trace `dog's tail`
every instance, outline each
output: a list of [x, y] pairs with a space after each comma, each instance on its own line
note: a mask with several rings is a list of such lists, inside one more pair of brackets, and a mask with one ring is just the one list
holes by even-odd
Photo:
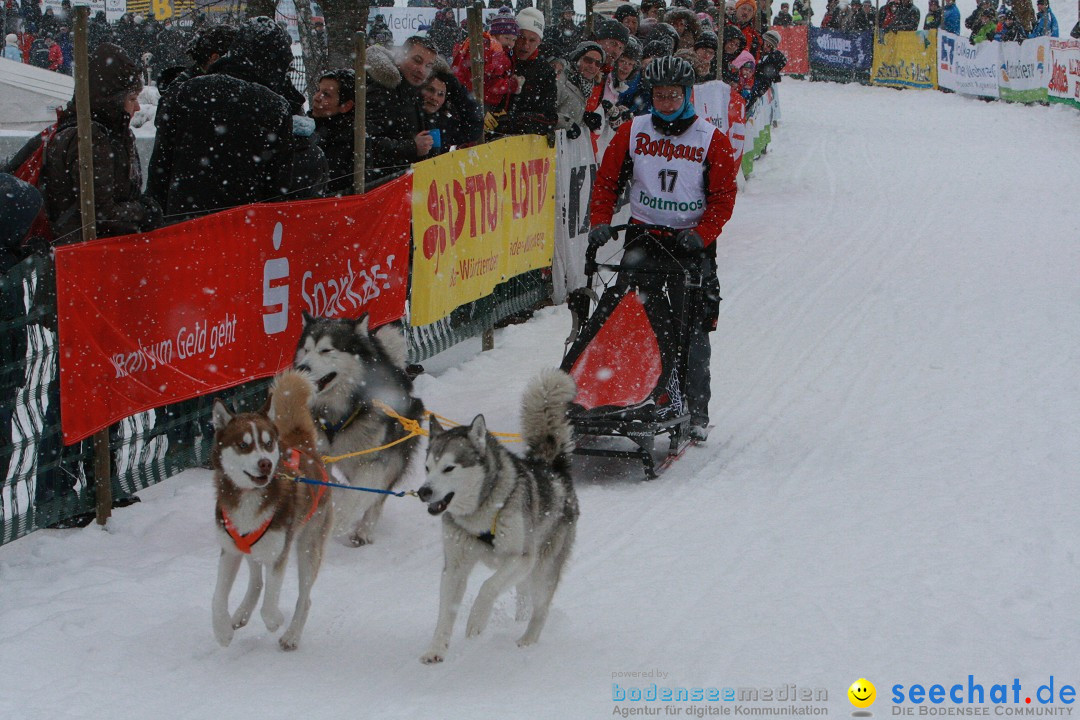
[[522, 434], [531, 455], [549, 465], [561, 464], [568, 461], [568, 455], [573, 449], [572, 427], [567, 417], [567, 405], [576, 395], [576, 386], [570, 376], [560, 370], [550, 369], [542, 371], [540, 375], [530, 382], [524, 393], [522, 404]]
[[[315, 385], [307, 374], [294, 370], [286, 370], [274, 378], [270, 393], [269, 416], [278, 428], [284, 442], [309, 444], [304, 441], [315, 436], [315, 425], [310, 411], [317, 391]], [[314, 448], [303, 447], [311, 452]]]

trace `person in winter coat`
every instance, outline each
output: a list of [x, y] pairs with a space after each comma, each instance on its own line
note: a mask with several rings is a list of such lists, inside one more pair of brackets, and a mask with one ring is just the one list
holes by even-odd
[[625, 25], [611, 20], [601, 19], [596, 22], [593, 40], [600, 44], [603, 51], [605, 61], [602, 69], [604, 73], [610, 73], [629, 42], [630, 34]]
[[961, 30], [961, 14], [956, 5], [956, 0], [944, 0], [944, 6], [942, 14], [942, 29], [953, 34], [960, 34]]
[[165, 117], [159, 118], [150, 178], [168, 216], [178, 221], [241, 205], [278, 199], [296, 188], [290, 187], [294, 159], [292, 107], [281, 92], [288, 83], [287, 72], [292, 60], [290, 36], [268, 17], [256, 17], [242, 24], [228, 53], [211, 66], [208, 73], [185, 81], [177, 90]]
[[15, 62], [22, 63], [23, 61], [22, 53], [18, 45], [18, 36], [14, 33], [8, 33], [5, 38], [5, 44], [3, 56], [4, 58]]
[[732, 67], [738, 72], [738, 80], [734, 88], [749, 104], [751, 97], [751, 92], [754, 86], [755, 80], [756, 63], [748, 51], [743, 51], [735, 59], [732, 63]]
[[[652, 112], [620, 126], [605, 153], [594, 184], [590, 210], [589, 247], [595, 252], [614, 237], [610, 226], [618, 200], [629, 185], [631, 223], [657, 225], [671, 229], [669, 234], [655, 234], [647, 230], [628, 231], [624, 243], [623, 264], [655, 271], [682, 272], [685, 266], [700, 268], [705, 282], [700, 304], [693, 308], [694, 318], [687, 342], [689, 369], [683, 391], [691, 417], [690, 437], [704, 440], [709, 418], [710, 381], [709, 372], [710, 348], [708, 334], [715, 329], [719, 308], [719, 285], [716, 276], [716, 243], [735, 206], [737, 165], [733, 149], [724, 133], [696, 114], [690, 97], [696, 73], [688, 62], [678, 58], [665, 57], [651, 61], [644, 72], [652, 93]], [[645, 296], [670, 297], [673, 305], [681, 304], [680, 288], [664, 286], [663, 276], [644, 276], [624, 268], [617, 283], [636, 286]]]
[[1056, 17], [1050, 8], [1049, 0], [1038, 0], [1037, 5], [1038, 12], [1035, 24], [1030, 34], [1031, 39], [1046, 36], [1053, 37], [1059, 37], [1059, 25]]
[[737, 26], [744, 36], [746, 41], [746, 51], [750, 53], [756, 63], [762, 53], [763, 43], [760, 34], [754, 26], [754, 18], [756, 11], [756, 0], [737, 0], [735, 7]]
[[923, 29], [928, 30], [937, 29], [941, 27], [942, 17], [942, 10], [938, 0], [929, 0], [927, 14], [924, 21]]
[[[492, 20], [492, 31], [498, 31], [498, 37], [493, 33], [484, 33], [482, 39], [484, 50], [484, 105], [495, 112], [505, 111], [509, 104], [510, 97], [518, 91], [521, 86], [521, 80], [514, 76], [510, 50], [516, 41], [518, 30], [517, 23], [513, 16], [504, 19], [501, 14]], [[467, 38], [455, 48], [452, 57], [452, 68], [456, 77], [470, 93], [473, 89], [470, 40]]]
[[420, 91], [422, 114], [425, 128], [430, 132], [437, 131], [437, 141], [433, 146], [430, 156], [438, 155], [449, 151], [453, 148], [477, 143], [483, 139], [483, 111], [472, 96], [446, 67], [437, 69]]
[[374, 48], [368, 54], [366, 119], [367, 125], [367, 150], [365, 178], [368, 184], [401, 172], [413, 163], [428, 157], [435, 142], [425, 128], [421, 115], [419, 90], [430, 78], [435, 68], [438, 56], [430, 40], [421, 36], [411, 36], [394, 54], [383, 48]]
[[591, 41], [582, 41], [570, 55], [558, 83], [557, 91], [558, 105], [557, 112], [558, 118], [557, 129], [569, 129], [575, 125], [586, 128], [594, 133], [599, 133], [603, 124], [603, 117], [599, 111], [603, 91], [601, 69], [604, 62], [604, 52], [598, 43]]
[[755, 72], [754, 84], [751, 90], [749, 101], [751, 105], [764, 95], [776, 83], [782, 81], [781, 73], [787, 62], [786, 56], [778, 49], [781, 38], [775, 30], [769, 30], [763, 34], [765, 49], [762, 59]]
[[921, 15], [921, 11], [913, 5], [913, 0], [899, 0], [896, 19], [894, 24], [891, 29], [898, 31], [913, 31], [919, 29]]
[[626, 120], [626, 113], [637, 115], [647, 111], [648, 103], [648, 93], [642, 86], [641, 60], [643, 51], [639, 42], [634, 38], [628, 45], [622, 56], [616, 64], [615, 72], [616, 78], [625, 89], [621, 92], [613, 109], [609, 114], [609, 122], [615, 130]]
[[796, 24], [812, 25], [811, 20], [814, 14], [811, 4], [811, 0], [793, 0], [793, 15]]
[[52, 36], [45, 36], [45, 43], [48, 51], [47, 62], [48, 62], [47, 69], [54, 72], [60, 72], [63, 65], [63, 52], [60, 46]]
[[455, 17], [453, 9], [445, 8], [438, 11], [428, 31], [429, 36], [440, 55], [447, 58], [452, 57], [455, 46], [464, 39], [464, 34]]
[[973, 31], [970, 37], [971, 44], [977, 44], [994, 38], [997, 32], [997, 24], [992, 10], [981, 10], [979, 18], [979, 23], [976, 30]]
[[354, 193], [354, 142], [355, 76], [353, 69], [339, 69], [324, 73], [318, 80], [318, 90], [313, 97], [309, 114], [315, 121], [315, 141], [325, 156], [328, 167], [328, 179], [325, 190], [327, 196], [338, 196]]
[[709, 30], [703, 30], [695, 44], [694, 51], [696, 58], [695, 69], [698, 73], [697, 81], [701, 83], [717, 79], [717, 58], [719, 47], [719, 42], [715, 33]]
[[1011, 10], [1006, 12], [1001, 29], [995, 34], [994, 39], [999, 42], [1021, 42], [1028, 37], [1017, 21], [1015, 14]]
[[978, 0], [976, 8], [964, 21], [964, 27], [974, 32], [978, 31], [983, 25], [982, 16], [985, 11], [989, 11], [990, 15], [993, 16], [995, 4], [994, 0]]
[[789, 3], [785, 2], [781, 3], [779, 11], [773, 20], [772, 25], [785, 27], [794, 25], [793, 17], [790, 12], [790, 7]]
[[515, 45], [513, 56], [514, 63], [513, 74], [524, 79], [521, 89], [510, 98], [509, 107], [505, 115], [496, 119], [490, 112], [485, 121], [487, 131], [507, 135], [538, 134], [546, 135], [554, 129], [557, 122], [557, 92], [554, 68], [540, 57], [539, 50], [545, 27], [543, 14], [535, 8], [524, 8], [517, 16], [520, 32]]
[[547, 56], [566, 57], [584, 38], [583, 29], [574, 22], [574, 10], [571, 2], [563, 7], [556, 24], [551, 27], [547, 28], [543, 41], [544, 48], [540, 53]]
[[614, 20], [624, 25], [628, 30], [631, 36], [636, 36], [640, 27], [640, 13], [638, 8], [628, 2], [619, 6], [613, 14]]
[[738, 81], [738, 72], [732, 62], [746, 49], [746, 38], [740, 29], [732, 25], [726, 25], [724, 32], [724, 43], [721, 61], [721, 78], [726, 84], [734, 86]]

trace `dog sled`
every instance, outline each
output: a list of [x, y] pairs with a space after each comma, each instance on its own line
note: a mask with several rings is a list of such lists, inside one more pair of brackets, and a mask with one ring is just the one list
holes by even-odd
[[[625, 256], [616, 264], [596, 262], [596, 248], [590, 247], [585, 260], [586, 287], [571, 292], [568, 302], [574, 321], [560, 369], [573, 376], [579, 391], [568, 412], [577, 440], [576, 454], [641, 460], [647, 478], [654, 479], [693, 442], [689, 432], [691, 417], [684, 396], [687, 374], [691, 322], [697, 322], [704, 292], [701, 266], [654, 269], [629, 262]], [[632, 228], [670, 237], [677, 231], [661, 226], [639, 224], [612, 226], [614, 234]], [[605, 288], [599, 297], [593, 286], [598, 277]]]

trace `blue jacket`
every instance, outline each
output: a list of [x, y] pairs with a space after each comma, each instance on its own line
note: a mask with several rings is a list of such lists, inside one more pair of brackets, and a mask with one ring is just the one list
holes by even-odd
[[961, 30], [961, 14], [955, 3], [947, 6], [943, 10], [943, 15], [942, 28], [946, 31], [955, 34], [960, 34]]
[[1046, 11], [1038, 14], [1037, 21], [1029, 37], [1034, 38], [1044, 36], [1059, 37], [1059, 28], [1057, 20], [1049, 6]]

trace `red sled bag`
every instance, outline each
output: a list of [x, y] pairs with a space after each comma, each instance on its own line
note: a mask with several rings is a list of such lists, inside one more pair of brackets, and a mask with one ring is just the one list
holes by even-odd
[[[33, 186], [41, 189], [40, 184], [47, 147], [58, 131], [59, 121], [52, 124], [30, 139], [12, 158], [4, 168], [4, 171]], [[54, 238], [43, 204], [42, 208], [23, 242], [24, 248], [51, 246]], [[61, 112], [59, 108], [57, 109], [58, 121]]]

